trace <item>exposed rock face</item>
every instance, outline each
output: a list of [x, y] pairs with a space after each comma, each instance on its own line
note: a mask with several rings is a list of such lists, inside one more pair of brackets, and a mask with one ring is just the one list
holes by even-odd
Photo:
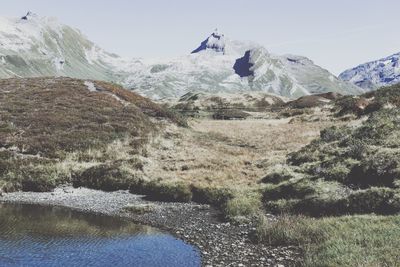
[[250, 55], [251, 51], [249, 49], [242, 58], [237, 59], [233, 67], [234, 69], [236, 74], [243, 78], [244, 77], [254, 76], [254, 71], [252, 71], [252, 67], [255, 65], [250, 61]]
[[395, 84], [400, 82], [400, 65], [399, 61], [400, 57], [400, 53], [397, 53], [388, 57], [374, 61], [363, 64], [351, 69], [345, 71], [339, 75], [339, 78], [345, 81], [348, 81], [354, 84], [367, 90], [374, 90], [381, 87]]
[[218, 32], [217, 28], [206, 40], [202, 42], [200, 46], [196, 49], [192, 51], [192, 54], [197, 53], [201, 51], [212, 50], [212, 51], [224, 53], [225, 51], [225, 38], [223, 34], [218, 33]]

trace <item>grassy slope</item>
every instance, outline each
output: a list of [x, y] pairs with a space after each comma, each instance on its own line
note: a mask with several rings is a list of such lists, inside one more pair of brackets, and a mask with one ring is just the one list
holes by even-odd
[[354, 127], [347, 126], [330, 128], [321, 132], [321, 137], [297, 152], [290, 154], [288, 158], [289, 165], [285, 166], [266, 176], [263, 180], [266, 184], [264, 199], [267, 206], [278, 212], [287, 211], [317, 215], [330, 215], [352, 213], [369, 213], [374, 212], [384, 214], [396, 213], [400, 211], [400, 137], [400, 112], [396, 109], [383, 109], [374, 113], [364, 122], [360, 126]]
[[102, 82], [94, 82], [99, 92], [91, 92], [82, 80], [66, 78], [33, 78], [31, 79], [14, 79], [0, 80], [0, 186], [4, 191], [23, 190], [43, 191], [50, 190], [58, 184], [71, 181], [74, 176], [89, 168], [103, 164], [113, 164], [123, 169], [128, 175], [127, 179], [131, 179], [140, 167], [137, 158], [153, 135], [157, 134], [161, 126], [159, 118], [177, 121], [178, 119], [158, 105], [136, 94], [114, 85]]
[[[354, 113], [358, 116], [369, 114], [369, 119], [347, 126], [333, 127], [322, 131], [320, 138], [300, 150], [289, 155], [287, 165], [277, 167], [263, 179], [265, 186], [263, 194], [265, 207], [276, 212], [304, 214], [318, 216], [347, 214], [346, 216], [313, 218], [300, 216], [284, 215], [275, 223], [268, 223], [262, 216], [258, 224], [256, 237], [258, 241], [273, 245], [298, 245], [304, 248], [304, 260], [300, 265], [307, 266], [400, 266], [400, 257], [398, 253], [400, 246], [400, 181], [400, 137], [399, 86], [392, 86], [362, 96], [370, 102], [364, 110], [356, 108], [354, 104], [358, 98], [345, 97], [337, 101], [338, 115]], [[377, 216], [372, 213], [377, 213], [392, 216]], [[349, 214], [369, 214], [367, 215], [347, 215]]]
[[400, 258], [398, 251], [400, 247], [400, 216], [385, 216], [364, 215], [360, 216], [328, 217], [319, 219], [303, 217], [284, 216], [278, 221], [272, 224], [268, 224], [264, 221], [259, 222], [258, 233], [259, 241], [265, 242], [271, 245], [301, 245], [304, 249], [304, 257], [302, 265], [319, 267], [328, 266], [399, 266]]

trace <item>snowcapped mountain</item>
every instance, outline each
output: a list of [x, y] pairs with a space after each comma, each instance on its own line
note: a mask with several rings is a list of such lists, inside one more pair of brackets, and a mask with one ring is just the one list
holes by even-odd
[[114, 54], [108, 53], [86, 38], [80, 31], [60, 23], [55, 18], [43, 18], [31, 13], [21, 18], [0, 18], [0, 78], [20, 77], [55, 76], [67, 76], [75, 78], [102, 80], [116, 82], [141, 94], [154, 99], [179, 97], [189, 92], [222, 93], [258, 92], [271, 93], [292, 98], [315, 93], [334, 92], [345, 94], [356, 94], [361, 90], [351, 84], [340, 80], [327, 71], [317, 66], [309, 59], [296, 56], [278, 56], [270, 54], [266, 49], [254, 43], [234, 41], [228, 38], [216, 30], [190, 54], [168, 60], [125, 60]]
[[394, 85], [392, 84], [400, 83], [400, 65], [399, 63], [400, 53], [398, 53], [388, 57], [374, 61], [369, 62], [358, 66], [352, 69], [347, 70], [340, 74], [340, 79], [350, 82], [367, 90], [373, 90], [383, 86]]
[[296, 98], [305, 95], [316, 94], [330, 92], [335, 92], [343, 94], [356, 94], [360, 93], [360, 89], [345, 82], [341, 81], [335, 76], [328, 71], [316, 65], [309, 58], [293, 55], [285, 55], [281, 56], [270, 54], [264, 47], [259, 47], [247, 51], [244, 57], [237, 60], [234, 66], [235, 72], [242, 77], [247, 77], [249, 86], [252, 90], [268, 92], [292, 98]]
[[122, 71], [133, 64], [120, 58], [116, 55], [108, 53], [97, 46], [77, 30], [60, 23], [54, 18], [42, 18], [30, 12], [22, 18], [6, 18], [0, 17], [0, 78], [19, 77], [52, 76], [68, 76], [76, 78], [88, 78], [101, 80], [114, 81], [119, 80], [117, 71]]
[[279, 95], [292, 98], [316, 93], [335, 92], [343, 94], [357, 94], [361, 92], [360, 88], [340, 80], [326, 70], [316, 65], [310, 60], [304, 57], [290, 55], [280, 56], [270, 54], [265, 48], [253, 43], [234, 41], [215, 31], [196, 49], [191, 54], [167, 61], [152, 62], [147, 64], [144, 61], [144, 66], [136, 71], [125, 80], [125, 85], [137, 91], [154, 99], [159, 99], [171, 97], [179, 97], [189, 92], [196, 92], [216, 93], [223, 92], [228, 93], [257, 91]]
[[193, 51], [192, 50], [192, 54], [207, 50], [212, 50], [212, 51], [224, 53], [225, 51], [225, 38], [223, 34], [219, 34], [217, 28], [212, 35], [202, 42], [198, 48]]

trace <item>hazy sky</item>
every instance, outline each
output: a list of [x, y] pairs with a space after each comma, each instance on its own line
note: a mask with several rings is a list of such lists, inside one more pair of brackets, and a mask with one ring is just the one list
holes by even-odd
[[140, 1], [128, 0], [1, 0], [0, 16], [21, 16], [29, 10], [44, 16], [56, 16], [64, 23], [78, 28], [92, 40], [107, 50], [128, 57], [169, 57], [189, 53], [216, 28], [232, 39], [253, 41], [263, 45], [271, 52], [277, 54], [291, 53], [309, 57], [317, 64], [337, 74], [346, 69], [367, 61], [380, 58], [400, 51], [400, 35], [397, 30], [400, 25], [400, 0], [243, 0], [146, 0]]

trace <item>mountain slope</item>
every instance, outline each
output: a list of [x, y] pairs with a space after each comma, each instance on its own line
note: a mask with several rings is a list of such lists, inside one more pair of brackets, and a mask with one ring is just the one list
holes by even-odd
[[[254, 43], [234, 41], [215, 31], [190, 54], [168, 60], [125, 60], [98, 47], [77, 30], [62, 24], [51, 18], [43, 18], [30, 13], [22, 18], [0, 18], [0, 78], [21, 77], [66, 76], [76, 78], [101, 80], [115, 82], [153, 99], [160, 99], [172, 97], [177, 98], [189, 92], [222, 93], [228, 93], [233, 94], [254, 91], [275, 94], [291, 98], [317, 93], [336, 92], [343, 94], [354, 94], [359, 93], [359, 89], [355, 86], [337, 79], [334, 75], [316, 65], [309, 59], [296, 56], [278, 56], [269, 54], [267, 50]], [[238, 59], [243, 58], [248, 64], [243, 66]], [[242, 73], [235, 72], [235, 66], [241, 68]]]
[[78, 78], [87, 78], [111, 81], [120, 80], [116, 71], [124, 69], [128, 63], [116, 55], [108, 53], [103, 50], [90, 41], [77, 30], [62, 24], [53, 18], [40, 17], [29, 12], [27, 16], [20, 19], [16, 18], [0, 18], [0, 78], [21, 77], [54, 76], [68, 76]]
[[380, 87], [385, 86], [392, 85], [400, 82], [400, 67], [399, 63], [400, 53], [398, 53], [388, 57], [374, 61], [369, 62], [356, 67], [345, 71], [339, 75], [339, 78], [345, 81], [348, 81], [367, 90], [374, 90]]
[[250, 69], [253, 74], [248, 76], [250, 85], [253, 90], [265, 91], [292, 98], [300, 97], [304, 95], [334, 92], [344, 94], [357, 94], [361, 91], [356, 87], [340, 80], [328, 71], [316, 65], [309, 58], [293, 55], [286, 55], [280, 56], [269, 54], [266, 49], [261, 47], [250, 50], [249, 58], [251, 65]]
[[361, 93], [361, 89], [349, 83], [340, 80], [326, 70], [316, 65], [310, 60], [304, 57], [288, 55], [284, 56], [272, 55], [264, 48], [252, 43], [233, 41], [218, 32], [213, 32], [192, 54], [165, 61], [159, 61], [146, 63], [129, 76], [124, 85], [137, 91], [142, 94], [155, 99], [159, 99], [171, 97], [179, 97], [189, 92], [224, 93], [237, 93], [255, 91], [275, 94], [291, 98], [317, 93], [335, 92], [343, 94], [356, 94]]

